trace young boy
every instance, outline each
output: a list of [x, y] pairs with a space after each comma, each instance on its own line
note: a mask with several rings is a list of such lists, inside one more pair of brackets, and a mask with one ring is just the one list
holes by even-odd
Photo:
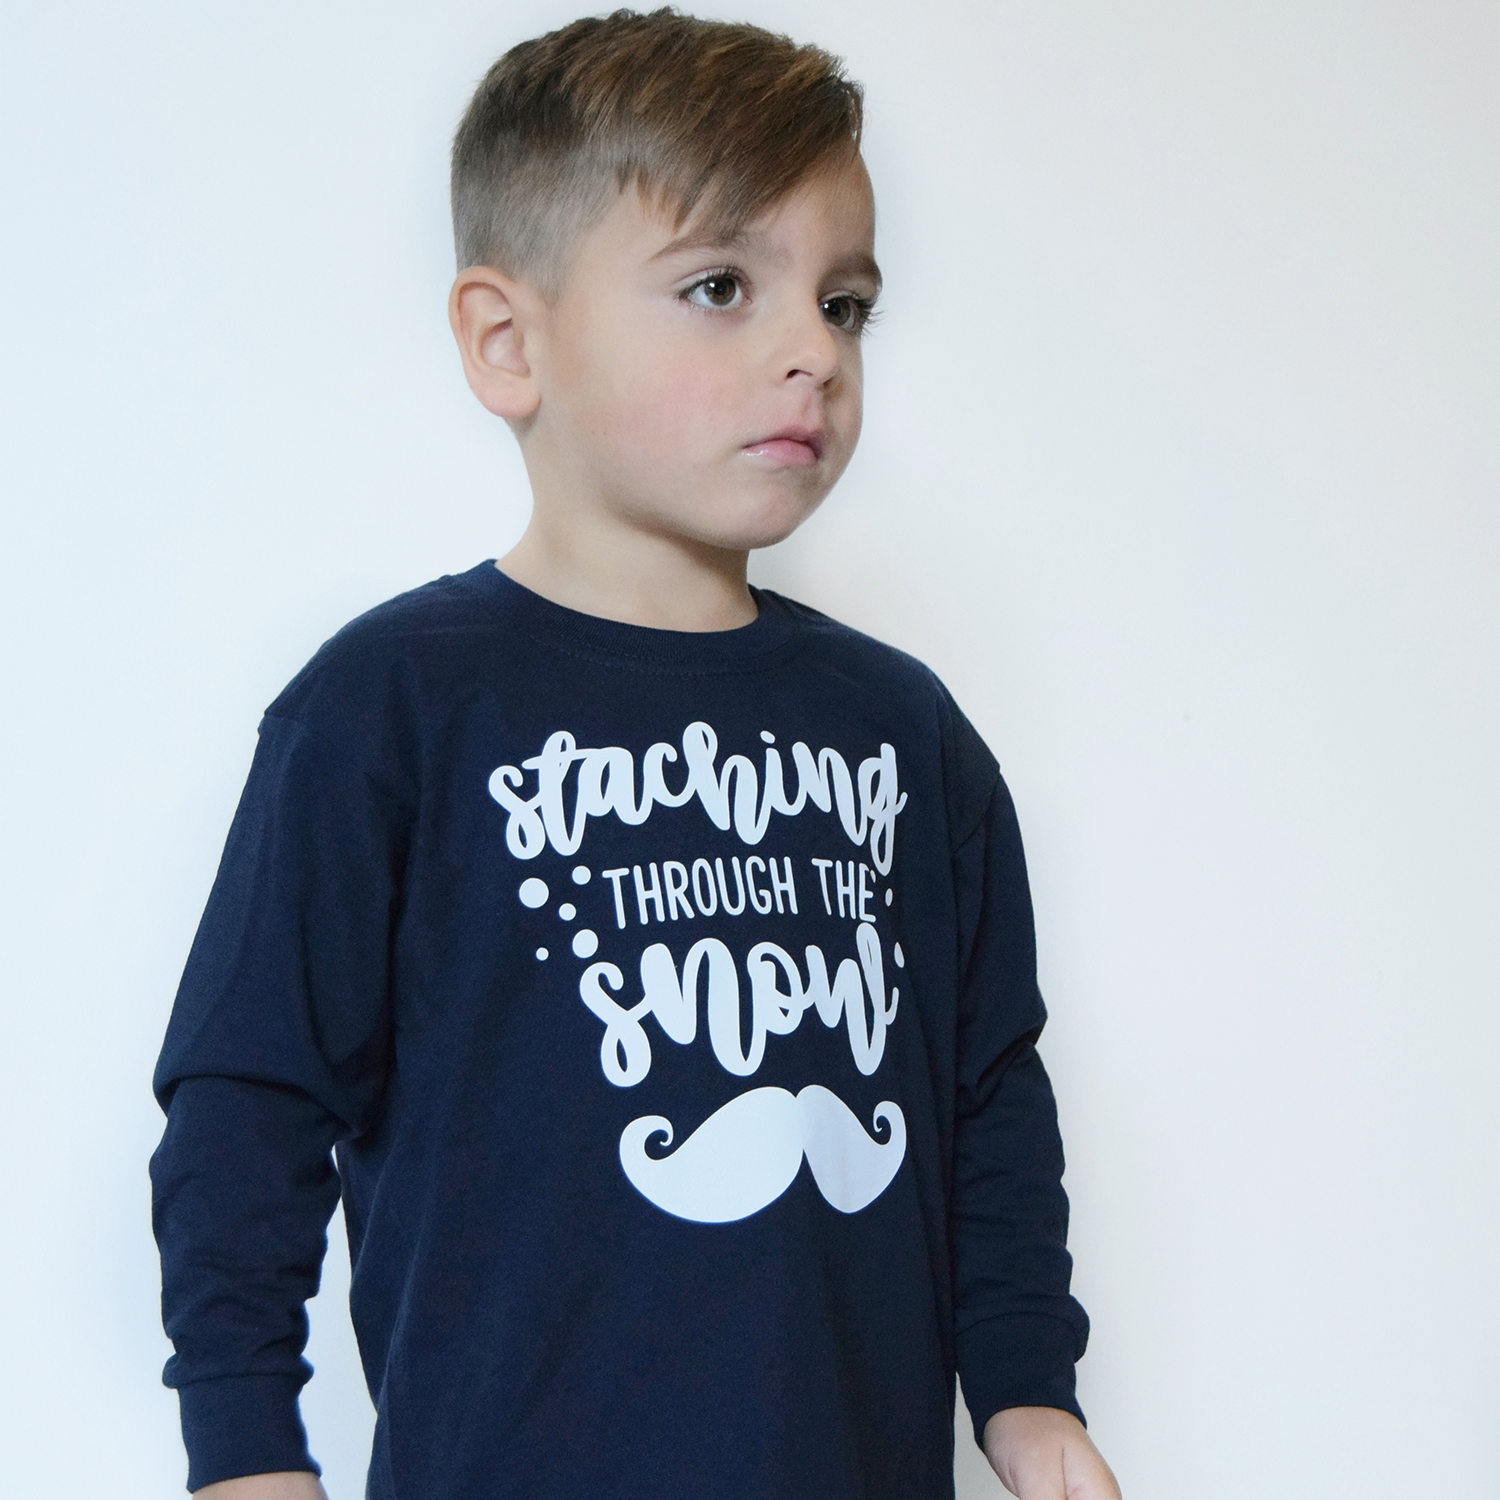
[[335, 636], [271, 706], [174, 1010], [154, 1084], [169, 1121], [152, 1167], [168, 1329], [194, 1491], [223, 1500], [321, 1495], [297, 1411], [306, 1323], [332, 1209], [342, 1195], [353, 1262], [352, 1315], [378, 1416], [367, 1494], [404, 1500], [935, 1500], [952, 1495], [955, 1368], [982, 1447], [1022, 1500], [1105, 1500], [1119, 1492], [1081, 1425], [1072, 1378], [1088, 1325], [1072, 1297], [1053, 1094], [1034, 1047], [1043, 1022], [1021, 841], [997, 764], [941, 685], [920, 663], [745, 580], [747, 552], [787, 536], [827, 494], [850, 458], [861, 424], [861, 337], [879, 288], [870, 185], [858, 151], [862, 95], [829, 54], [750, 28], [659, 12], [581, 21], [509, 51], [479, 86], [454, 143], [453, 193], [459, 267], [450, 314], [470, 387], [519, 437], [535, 498], [531, 523], [512, 552], [375, 608]]

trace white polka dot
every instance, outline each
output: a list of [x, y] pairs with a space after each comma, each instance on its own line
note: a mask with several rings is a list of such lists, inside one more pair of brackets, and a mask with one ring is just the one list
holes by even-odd
[[571, 903], [563, 903], [558, 910], [558, 914], [561, 919], [565, 921], [571, 921], [577, 916], [577, 908]]
[[545, 903], [549, 895], [549, 889], [545, 882], [536, 877], [529, 877], [520, 884], [518, 893], [520, 901], [528, 908], [537, 908]]
[[887, 888], [884, 897], [885, 905], [890, 906], [893, 900], [893, 891], [891, 888]]
[[597, 952], [599, 943], [597, 936], [592, 930], [585, 928], [576, 932], [572, 941], [572, 950], [576, 957], [585, 959], [591, 957]]
[[775, 744], [775, 738], [773, 734], [763, 729], [760, 733], [760, 738], [767, 744]]
[[894, 961], [898, 967], [904, 968], [905, 964], [905, 959], [901, 944], [899, 942], [894, 945], [893, 953]]
[[544, 946], [536, 948], [535, 957], [539, 960], [544, 961], [548, 959], [549, 955], [549, 950]]
[[571, 873], [571, 877], [574, 883], [581, 886], [588, 883], [591, 877], [590, 868], [584, 865], [579, 865], [574, 867]]

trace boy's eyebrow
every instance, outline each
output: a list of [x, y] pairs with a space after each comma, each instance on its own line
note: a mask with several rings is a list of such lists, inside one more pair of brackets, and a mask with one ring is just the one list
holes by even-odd
[[872, 255], [862, 252], [852, 252], [836, 261], [830, 269], [830, 274], [842, 274], [846, 273], [867, 275], [874, 281], [877, 289], [883, 286], [883, 278], [877, 263]]
[[[704, 250], [723, 250], [737, 252], [755, 251], [775, 261], [785, 261], [784, 253], [774, 248], [762, 233], [745, 227], [728, 233], [711, 229], [691, 231], [673, 239], [650, 257], [653, 262], [681, 252]], [[829, 269], [829, 274], [863, 274], [873, 279], [879, 289], [883, 284], [882, 274], [873, 256], [863, 251], [854, 251], [839, 258]]]

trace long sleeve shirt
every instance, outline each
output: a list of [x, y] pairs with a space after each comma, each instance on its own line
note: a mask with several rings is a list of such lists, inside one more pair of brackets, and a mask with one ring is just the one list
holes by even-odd
[[166, 1328], [176, 1347], [164, 1378], [179, 1391], [192, 1488], [235, 1475], [314, 1467], [298, 1414], [308, 1297], [316, 1290], [329, 1217], [342, 1196], [353, 1268], [351, 1312], [377, 1417], [368, 1492], [372, 1500], [732, 1499], [941, 1500], [952, 1496], [954, 1372], [960, 1374], [976, 1433], [1002, 1407], [1045, 1404], [1077, 1413], [1072, 1375], [1088, 1322], [1070, 1293], [1062, 1155], [1051, 1088], [1034, 1044], [1043, 1026], [1026, 871], [1014, 811], [994, 758], [928, 668], [771, 591], [753, 590], [758, 617], [740, 629], [692, 634], [605, 621], [545, 600], [486, 563], [380, 605], [333, 637], [271, 706], [176, 1001], [154, 1082], [168, 1125], [151, 1165]]

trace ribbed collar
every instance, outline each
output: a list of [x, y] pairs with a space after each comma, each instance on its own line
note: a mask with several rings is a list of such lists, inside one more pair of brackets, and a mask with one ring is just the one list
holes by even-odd
[[602, 618], [556, 603], [514, 581], [489, 558], [459, 577], [494, 597], [514, 625], [522, 631], [595, 658], [650, 665], [670, 671], [709, 672], [764, 664], [765, 659], [795, 644], [798, 619], [777, 594], [749, 586], [758, 611], [756, 619], [743, 626], [721, 631], [694, 632], [643, 626]]

